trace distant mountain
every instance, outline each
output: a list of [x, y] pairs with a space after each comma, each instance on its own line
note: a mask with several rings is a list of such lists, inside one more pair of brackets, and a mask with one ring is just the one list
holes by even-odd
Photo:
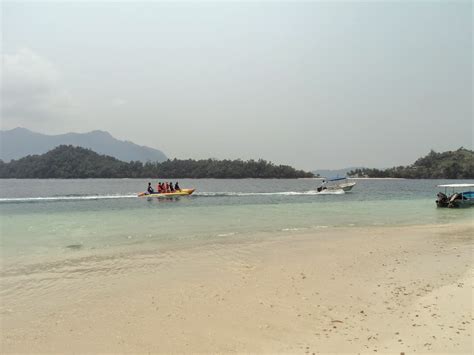
[[348, 167], [350, 168], [336, 169], [332, 170], [328, 169], [320, 169], [312, 171], [317, 177], [318, 173], [321, 177], [329, 177], [327, 178], [336, 177], [344, 177], [346, 176], [348, 172], [358, 169], [364, 169], [361, 167]]
[[0, 131], [0, 159], [6, 162], [14, 159], [18, 159], [28, 155], [43, 154], [60, 145], [72, 145], [91, 149], [97, 153], [111, 156], [123, 161], [156, 161], [161, 162], [167, 160], [167, 157], [159, 150], [152, 148], [138, 145], [128, 141], [122, 141], [113, 137], [107, 132], [98, 130], [86, 133], [69, 133], [57, 135], [47, 135], [31, 131], [24, 128], [17, 128], [10, 130]]

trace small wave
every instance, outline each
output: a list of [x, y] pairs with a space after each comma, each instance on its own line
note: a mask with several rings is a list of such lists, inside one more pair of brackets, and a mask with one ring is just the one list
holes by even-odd
[[216, 235], [219, 237], [226, 237], [236, 235], [236, 233], [234, 232], [228, 232], [230, 233], [224, 233]]
[[127, 195], [97, 195], [75, 196], [61, 196], [39, 197], [33, 197], [11, 198], [0, 198], [0, 202], [32, 202], [53, 201], [57, 201], [80, 200], [88, 200], [111, 199], [134, 198], [138, 195], [135, 194], [131, 194]]

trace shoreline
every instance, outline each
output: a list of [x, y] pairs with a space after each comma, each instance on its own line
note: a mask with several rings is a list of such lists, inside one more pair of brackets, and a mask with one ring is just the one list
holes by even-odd
[[471, 222], [439, 225], [332, 228], [281, 235], [268, 239], [256, 237], [245, 242], [215, 242], [182, 249], [160, 249], [120, 255], [113, 259], [93, 257], [75, 264], [53, 265], [30, 276], [17, 275], [20, 281], [15, 287], [3, 288], [7, 284], [2, 274], [2, 325], [1, 346], [2, 352], [250, 352], [400, 352], [404, 351], [441, 352], [472, 352], [472, 266], [473, 226]]
[[469, 227], [471, 219], [467, 217], [451, 223], [439, 222], [428, 224], [417, 224], [409, 223], [405, 224], [385, 223], [366, 225], [343, 225], [339, 226], [329, 225], [321, 225], [309, 227], [290, 227], [273, 231], [237, 232], [210, 235], [205, 237], [201, 236], [187, 239], [171, 240], [142, 240], [128, 244], [121, 244], [104, 247], [98, 246], [86, 247], [82, 244], [74, 244], [56, 248], [55, 252], [50, 254], [0, 255], [0, 262], [2, 266], [0, 277], [12, 274], [21, 274], [24, 270], [29, 269], [34, 273], [36, 268], [42, 271], [45, 267], [61, 267], [63, 263], [70, 265], [86, 263], [90, 260], [104, 260], [116, 258], [137, 258], [143, 255], [157, 255], [170, 252], [192, 252], [215, 246], [228, 246], [232, 248], [264, 243], [271, 243], [283, 239], [311, 236], [324, 239], [326, 234], [331, 235], [337, 235], [340, 239], [352, 233], [369, 233], [373, 231], [398, 228], [448, 228], [452, 226], [464, 226]]

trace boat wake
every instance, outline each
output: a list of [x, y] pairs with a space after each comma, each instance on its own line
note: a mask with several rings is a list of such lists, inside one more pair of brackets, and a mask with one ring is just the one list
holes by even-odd
[[[0, 198], [0, 203], [24, 203], [64, 201], [98, 200], [117, 199], [125, 199], [136, 198], [138, 194], [119, 194], [117, 195], [81, 195], [38, 197], [24, 197]], [[296, 191], [276, 192], [198, 192], [194, 193], [194, 196], [207, 197], [234, 197], [257, 196], [305, 196], [328, 195], [337, 195], [344, 194], [344, 190], [327, 191], [327, 190], [320, 192], [313, 190], [300, 192]]]
[[319, 192], [316, 190], [311, 190], [307, 191], [297, 191], [275, 192], [197, 192], [193, 194], [196, 196], [214, 197], [225, 196], [233, 197], [250, 196], [302, 196], [325, 195], [340, 195], [346, 193], [342, 190], [332, 190], [330, 191], [326, 190]]
[[32, 197], [10, 198], [0, 198], [0, 203], [5, 202], [33, 202], [56, 201], [65, 201], [86, 200], [90, 200], [113, 199], [134, 198], [138, 195], [134, 194], [128, 194], [126, 195], [88, 195], [76, 196], [78, 195], [72, 196], [61, 196], [39, 197]]

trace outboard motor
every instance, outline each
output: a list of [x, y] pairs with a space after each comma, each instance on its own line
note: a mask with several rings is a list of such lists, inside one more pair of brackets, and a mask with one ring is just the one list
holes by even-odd
[[461, 200], [463, 199], [462, 194], [458, 193], [454, 193], [453, 195], [449, 197], [448, 206], [449, 208], [458, 207], [457, 203], [456, 202], [457, 200]]
[[437, 194], [437, 198], [436, 203], [438, 207], [447, 207], [449, 203], [448, 197], [444, 194], [445, 193], [440, 192]]
[[458, 193], [453, 194], [449, 199], [449, 202], [453, 202], [453, 201], [462, 199], [462, 195]]

